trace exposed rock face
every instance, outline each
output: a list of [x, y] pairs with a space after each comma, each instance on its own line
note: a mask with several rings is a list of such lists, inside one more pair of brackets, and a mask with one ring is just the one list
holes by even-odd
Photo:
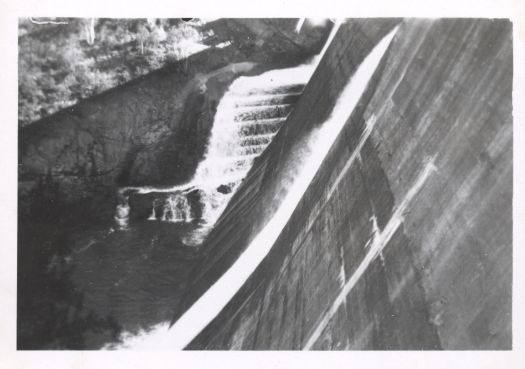
[[[217, 318], [189, 345], [189, 349], [511, 349], [512, 215], [512, 26], [508, 20], [448, 20], [408, 20], [401, 23], [396, 35], [365, 92], [288, 223], [266, 258]], [[256, 162], [204, 246], [205, 253], [195, 272], [182, 312], [228, 268], [272, 216], [286, 192], [286, 177], [301, 149], [301, 139], [327, 117], [343, 87], [368, 52], [398, 22], [394, 20], [349, 20], [340, 30], [289, 119], [266, 152]], [[372, 125], [369, 137], [364, 131]]]
[[[229, 40], [232, 44], [223, 48], [212, 47], [164, 69], [84, 101], [75, 106], [19, 130], [19, 204], [22, 213], [30, 212], [28, 204], [32, 203], [31, 191], [38, 189], [40, 197], [45, 191], [54, 199], [70, 204], [103, 199], [91, 209], [94, 217], [109, 217], [114, 203], [112, 196], [116, 185], [177, 184], [191, 176], [204, 150], [217, 104], [228, 85], [239, 75], [258, 73], [268, 69], [298, 64], [318, 52], [327, 33], [326, 29], [310, 29], [298, 35], [292, 32], [296, 21], [292, 19], [270, 20], [239, 20], [220, 20], [207, 25], [217, 36], [216, 43]], [[82, 210], [90, 213], [89, 207]]]

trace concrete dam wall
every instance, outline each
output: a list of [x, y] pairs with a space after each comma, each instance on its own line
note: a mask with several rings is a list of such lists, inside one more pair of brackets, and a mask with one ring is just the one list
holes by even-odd
[[348, 19], [340, 28], [293, 111], [273, 141], [255, 163], [207, 239], [178, 316], [185, 312], [230, 268], [277, 211], [286, 195], [296, 166], [308, 149], [308, 137], [329, 117], [341, 92], [370, 51], [396, 26], [395, 35], [358, 102], [271, 250], [235, 295], [206, 328], [188, 345], [190, 349], [510, 349], [512, 344], [512, 26], [509, 21], [464, 19], [427, 20]]

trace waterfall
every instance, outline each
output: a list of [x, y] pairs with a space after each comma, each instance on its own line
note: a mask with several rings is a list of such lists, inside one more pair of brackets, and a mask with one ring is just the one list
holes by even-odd
[[[151, 214], [147, 219], [151, 221], [186, 222], [197, 219], [196, 214], [200, 214], [199, 221], [206, 230], [190, 243], [199, 243], [215, 223], [257, 157], [264, 151], [284, 122], [311, 76], [331, 43], [343, 21], [336, 19], [330, 33], [320, 53], [307, 63], [296, 67], [268, 71], [257, 76], [245, 76], [237, 78], [230, 86], [218, 105], [205, 157], [198, 166], [195, 175], [187, 184], [166, 188], [160, 188], [148, 186], [134, 187], [127, 187], [120, 189], [120, 198], [115, 217], [117, 225], [121, 230], [128, 227], [130, 210], [127, 194], [134, 192], [139, 194], [158, 193], [171, 193], [177, 198], [186, 197], [192, 191], [199, 191], [200, 204], [193, 204], [188, 198], [176, 200], [180, 203], [184, 202], [184, 206], [180, 205], [175, 213], [168, 204], [160, 214], [154, 210], [159, 201], [170, 202], [169, 198], [153, 200]], [[200, 207], [200, 211], [194, 207]]]
[[[161, 220], [165, 221], [178, 222], [188, 222], [192, 221], [191, 210], [187, 197], [183, 194], [179, 193], [176, 193], [169, 196], [165, 202], [161, 218]], [[153, 206], [153, 218], [156, 218]], [[151, 215], [148, 219], [152, 218]]]
[[125, 196], [120, 196], [119, 202], [117, 205], [116, 212], [114, 218], [116, 222], [119, 229], [127, 229], [129, 221], [129, 213], [130, 209], [129, 204], [129, 200], [128, 196], [123, 195]]
[[[146, 219], [153, 221], [180, 222], [189, 222], [197, 219], [196, 214], [200, 215], [198, 219], [202, 227], [211, 229], [251, 167], [254, 161], [267, 147], [286, 119], [301, 94], [315, 67], [311, 62], [297, 67], [269, 71], [256, 76], [245, 76], [237, 78], [230, 86], [218, 104], [206, 152], [203, 159], [199, 164], [192, 179], [187, 184], [167, 188], [145, 187], [127, 187], [120, 190], [120, 199], [115, 218], [120, 230], [128, 227], [130, 210], [128, 198], [130, 194], [155, 194], [156, 198], [152, 200], [150, 216]], [[190, 200], [189, 195], [197, 192], [200, 201]]]
[[[386, 36], [374, 48], [357, 69], [338, 98], [328, 119], [321, 125], [319, 130], [312, 133], [306, 144], [310, 149], [310, 154], [298, 164], [298, 174], [289, 182], [288, 192], [275, 213], [235, 262], [170, 328], [168, 323], [159, 324], [151, 331], [134, 336], [125, 336], [124, 348], [157, 348], [184, 349], [220, 312], [243, 285], [249, 277], [268, 253], [286, 225], [321, 165], [331, 147], [353, 111], [396, 32], [396, 28]], [[356, 149], [349, 159], [350, 165], [369, 136], [375, 124], [373, 117], [367, 124]]]

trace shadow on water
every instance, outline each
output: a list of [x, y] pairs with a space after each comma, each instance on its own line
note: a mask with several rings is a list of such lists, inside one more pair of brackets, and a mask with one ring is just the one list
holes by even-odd
[[41, 216], [31, 218], [18, 216], [18, 271], [17, 346], [19, 350], [58, 349], [98, 349], [109, 343], [116, 343], [122, 332], [134, 333], [170, 319], [176, 309], [198, 249], [186, 246], [179, 240], [181, 236], [195, 228], [195, 224], [173, 224], [154, 221], [143, 221], [132, 223], [126, 231], [114, 231], [111, 224], [90, 223], [85, 221], [53, 217], [55, 211], [64, 214], [64, 210], [54, 206], [48, 206], [48, 213], [40, 211]]
[[18, 286], [17, 343], [18, 349], [83, 349], [89, 347], [89, 336], [98, 335], [103, 336], [107, 339], [116, 339], [121, 331], [121, 327], [114, 317], [110, 315], [102, 317], [91, 310], [86, 309], [84, 305], [85, 293], [74, 286], [70, 279], [74, 270], [67, 238], [60, 230], [48, 224], [36, 223], [29, 225], [19, 223]]

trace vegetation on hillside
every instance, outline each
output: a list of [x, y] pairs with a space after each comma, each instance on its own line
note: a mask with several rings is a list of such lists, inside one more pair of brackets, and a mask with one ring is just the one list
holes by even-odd
[[24, 126], [64, 108], [72, 105], [80, 100], [136, 78], [176, 60], [183, 58], [205, 47], [200, 43], [204, 37], [200, 29], [202, 22], [194, 21], [186, 22], [180, 19], [87, 19], [79, 18], [43, 19], [25, 18], [19, 20], [19, 126]]

